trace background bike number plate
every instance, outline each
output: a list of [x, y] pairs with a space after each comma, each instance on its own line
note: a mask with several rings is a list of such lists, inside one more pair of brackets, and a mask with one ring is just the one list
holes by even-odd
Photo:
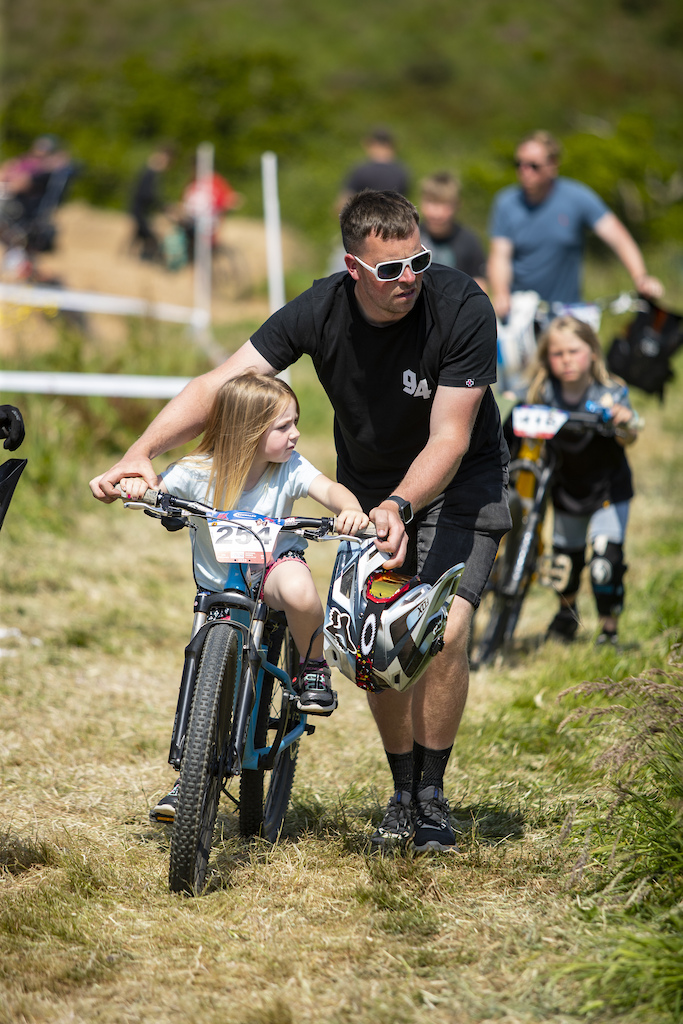
[[563, 410], [544, 406], [516, 406], [512, 412], [513, 430], [515, 435], [521, 437], [542, 438], [547, 439], [553, 437], [559, 430], [569, 417], [568, 413]]
[[[256, 563], [263, 565], [265, 547], [266, 564], [272, 561], [272, 555], [280, 528], [278, 524], [268, 520], [256, 519], [250, 522], [248, 530], [234, 521], [220, 519], [209, 519], [208, 524], [215, 555], [218, 562], [244, 563]], [[263, 547], [257, 538], [262, 542]]]

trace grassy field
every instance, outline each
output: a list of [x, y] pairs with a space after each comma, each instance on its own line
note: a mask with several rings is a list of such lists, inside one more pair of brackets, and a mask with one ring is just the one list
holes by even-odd
[[[555, 601], [545, 590], [532, 591], [515, 650], [501, 664], [473, 675], [469, 703], [445, 781], [463, 853], [455, 857], [372, 856], [368, 840], [390, 792], [390, 777], [362, 693], [339, 676], [340, 708], [302, 745], [292, 807], [278, 846], [240, 842], [228, 801], [223, 801], [208, 893], [196, 900], [167, 892], [169, 832], [148, 822], [148, 808], [175, 778], [165, 763], [193, 595], [187, 537], [167, 534], [145, 517], [90, 500], [84, 484], [154, 409], [131, 410], [103, 403], [22, 397], [32, 427], [24, 451], [30, 462], [2, 532], [0, 666], [0, 1024], [174, 1022], [254, 1024], [400, 1022], [532, 1024], [611, 1021], [663, 1022], [682, 1019], [683, 953], [682, 747], [683, 475], [683, 383], [678, 380], [663, 404], [634, 393], [647, 426], [631, 457], [637, 483], [628, 548], [627, 598], [620, 651], [595, 649], [590, 593], [583, 594], [584, 630], [571, 648], [540, 641]], [[301, 451], [332, 473], [328, 410], [308, 365], [296, 367], [293, 380], [306, 408]], [[197, 372], [180, 341], [166, 338], [157, 372]], [[322, 545], [310, 553], [317, 581], [324, 595], [334, 552]], [[141, 365], [151, 358], [144, 337], [133, 341]], [[77, 359], [64, 340], [52, 363]], [[566, 692], [584, 681], [595, 681], [594, 692]], [[78, 359], [93, 368], [94, 357], [81, 347]]]

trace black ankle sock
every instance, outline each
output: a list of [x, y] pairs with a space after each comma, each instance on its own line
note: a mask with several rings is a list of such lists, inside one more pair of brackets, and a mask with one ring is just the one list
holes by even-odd
[[392, 773], [395, 791], [411, 791], [413, 779], [413, 754], [412, 750], [405, 753], [395, 754], [384, 750]]
[[414, 767], [413, 784], [413, 796], [416, 796], [417, 792], [429, 786], [437, 787], [443, 790], [443, 778], [447, 763], [452, 749], [452, 745], [447, 748], [436, 750], [425, 747], [415, 741], [413, 747], [413, 763]]

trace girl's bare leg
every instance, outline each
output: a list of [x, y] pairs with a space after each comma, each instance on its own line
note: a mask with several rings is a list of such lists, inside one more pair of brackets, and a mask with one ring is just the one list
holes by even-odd
[[[270, 608], [285, 612], [290, 630], [301, 656], [305, 656], [308, 650], [312, 635], [323, 624], [324, 616], [322, 604], [309, 569], [305, 564], [295, 559], [284, 559], [273, 568], [267, 578], [264, 590], [264, 598]], [[321, 633], [313, 643], [310, 657], [314, 660], [323, 659], [323, 641]]]

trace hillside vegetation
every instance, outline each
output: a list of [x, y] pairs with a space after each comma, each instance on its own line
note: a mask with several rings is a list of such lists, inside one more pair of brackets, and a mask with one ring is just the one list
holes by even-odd
[[594, 186], [645, 242], [683, 238], [680, 150], [683, 120], [679, 99], [683, 92], [683, 14], [676, 0], [555, 0], [484, 1], [471, 5], [435, 0], [426, 8], [404, 0], [387, 5], [350, 0], [342, 5], [305, 0], [257, 0], [249, 5], [231, 0], [150, 0], [144, 6], [130, 0], [94, 5], [84, 0], [67, 0], [56, 7], [47, 0], [5, 0], [4, 152], [18, 152], [39, 132], [55, 131], [67, 141], [83, 168], [74, 194], [97, 204], [124, 205], [131, 180], [156, 139], [175, 139], [182, 155], [169, 177], [169, 190], [178, 189], [189, 173], [191, 151], [206, 137], [216, 143], [217, 166], [247, 194], [247, 214], [260, 213], [259, 155], [267, 147], [279, 153], [284, 217], [325, 244], [334, 231], [333, 200], [348, 165], [363, 158], [358, 139], [377, 122], [393, 127], [414, 177], [446, 166], [463, 176], [467, 217], [482, 229], [493, 191], [512, 178], [510, 155], [520, 133], [543, 125], [566, 141], [566, 171]]

